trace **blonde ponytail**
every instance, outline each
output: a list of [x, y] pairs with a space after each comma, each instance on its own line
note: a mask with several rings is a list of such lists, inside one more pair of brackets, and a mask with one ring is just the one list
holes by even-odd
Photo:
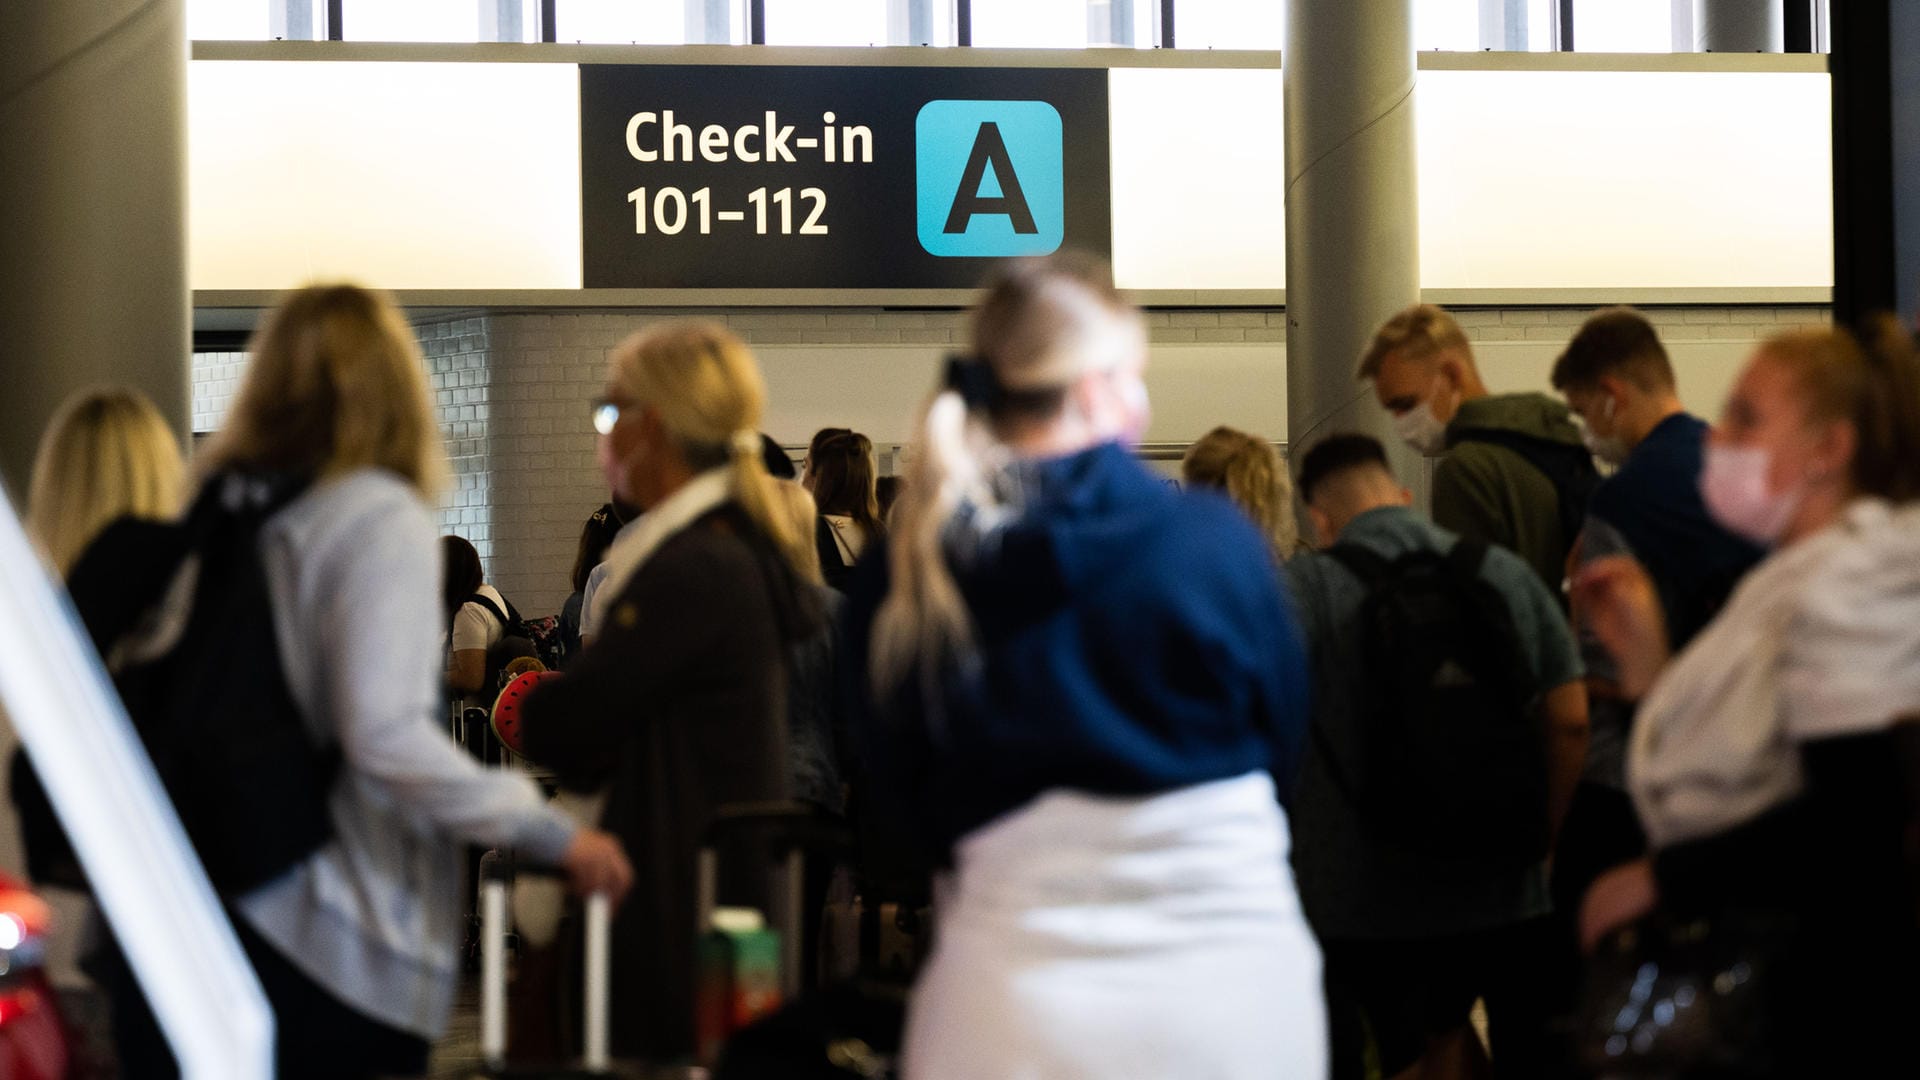
[[1114, 291], [1109, 270], [1098, 261], [1070, 255], [1013, 263], [992, 283], [972, 319], [973, 356], [950, 359], [943, 381], [924, 409], [904, 494], [895, 508], [888, 538], [890, 589], [875, 618], [868, 675], [875, 698], [885, 701], [917, 670], [928, 703], [937, 702], [937, 679], [945, 665], [968, 658], [975, 646], [972, 616], [948, 560], [953, 551], [964, 555], [1020, 510], [1018, 485], [1001, 482], [1014, 456], [1001, 437], [1013, 425], [1043, 421], [1059, 414], [1075, 378], [1144, 355], [1146, 340], [1142, 318]]
[[723, 326], [709, 321], [670, 321], [638, 331], [612, 350], [612, 376], [637, 401], [653, 408], [691, 467], [698, 469], [727, 468], [732, 496], [753, 525], [766, 537], [796, 574], [804, 574], [803, 548], [812, 544], [783, 510], [773, 477], [767, 472], [758, 431], [764, 410], [765, 385], [757, 364], [745, 343]]
[[812, 535], [801, 531], [785, 505], [785, 501], [777, 487], [780, 482], [767, 471], [760, 438], [755, 429], [741, 429], [730, 441], [731, 463], [731, 484], [736, 502], [749, 519], [769, 540], [795, 575], [806, 581], [810, 554], [817, 574], [817, 556], [814, 552]]
[[[924, 659], [935, 661], [972, 651], [973, 625], [966, 604], [947, 562], [945, 542], [948, 526], [962, 506], [969, 504], [990, 516], [997, 507], [995, 494], [987, 481], [986, 460], [993, 440], [957, 390], [943, 388], [931, 398], [924, 410], [905, 491], [894, 511], [889, 543], [889, 591], [875, 618], [870, 670], [873, 692], [882, 700], [900, 687], [910, 671]], [[935, 672], [931, 665], [922, 671], [930, 678]]]

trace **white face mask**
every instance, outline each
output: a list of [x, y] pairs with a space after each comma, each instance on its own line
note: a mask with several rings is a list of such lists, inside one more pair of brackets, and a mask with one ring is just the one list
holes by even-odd
[[1434, 412], [1431, 401], [1424, 401], [1400, 414], [1392, 416], [1392, 424], [1396, 434], [1417, 452], [1428, 457], [1436, 456], [1444, 451], [1447, 425], [1438, 419]]
[[[1617, 434], [1603, 436], [1596, 434], [1579, 414], [1575, 413], [1573, 417], [1581, 431], [1583, 441], [1591, 454], [1609, 465], [1618, 466], [1624, 462], [1629, 453], [1629, 449]], [[1606, 419], [1609, 423], [1613, 422], [1615, 410], [1615, 399], [1608, 397], [1604, 409]]]
[[1727, 530], [1754, 542], [1771, 547], [1778, 543], [1794, 517], [1806, 492], [1803, 484], [1775, 494], [1770, 489], [1771, 456], [1765, 448], [1708, 445], [1700, 485], [1702, 496], [1712, 518]]

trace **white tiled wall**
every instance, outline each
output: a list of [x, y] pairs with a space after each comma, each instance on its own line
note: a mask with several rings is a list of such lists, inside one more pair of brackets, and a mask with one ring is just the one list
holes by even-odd
[[446, 441], [451, 477], [441, 508], [442, 529], [472, 540], [484, 561], [490, 559], [493, 534], [492, 468], [495, 450], [489, 424], [493, 383], [490, 344], [494, 330], [494, 319], [477, 314], [418, 324], [420, 343], [426, 362], [434, 408]]
[[197, 352], [192, 356], [190, 412], [193, 432], [207, 432], [217, 429], [230, 404], [246, 366], [247, 354], [237, 351]]
[[[654, 320], [688, 316], [720, 319], [754, 346], [770, 389], [766, 430], [785, 445], [801, 445], [819, 427], [844, 423], [866, 430], [882, 447], [908, 439], [911, 418], [944, 353], [965, 340], [966, 315], [958, 312], [739, 310], [626, 313], [465, 313], [417, 323], [455, 479], [442, 508], [442, 527], [470, 538], [480, 550], [491, 580], [527, 614], [556, 612], [564, 599], [580, 525], [607, 497], [595, 460], [587, 405], [602, 392], [607, 353], [622, 337]], [[1149, 440], [1188, 441], [1220, 421], [1285, 438], [1285, 313], [1278, 310], [1185, 310], [1148, 313], [1156, 359], [1148, 377], [1157, 412]], [[1824, 307], [1695, 307], [1648, 310], [1674, 356], [1685, 398], [1696, 411], [1711, 414], [1749, 346], [1785, 326], [1825, 320]], [[1495, 390], [1545, 387], [1547, 367], [1589, 308], [1456, 311], [1477, 346], [1484, 374]], [[195, 358], [195, 429], [211, 429], [230, 397], [243, 356], [211, 354]]]

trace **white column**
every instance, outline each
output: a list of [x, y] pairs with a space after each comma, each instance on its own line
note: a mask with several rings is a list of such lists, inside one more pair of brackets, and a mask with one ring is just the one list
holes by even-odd
[[0, 268], [0, 385], [0, 477], [23, 500], [37, 440], [59, 404], [73, 392], [98, 382], [131, 385], [147, 394], [184, 439], [189, 423], [190, 320], [186, 257], [185, 37], [183, 0], [100, 0], [86, 4], [0, 2]]
[[1412, 0], [1295, 0], [1290, 9], [1284, 71], [1288, 441], [1296, 453], [1334, 431], [1359, 431], [1382, 438], [1402, 479], [1424, 488], [1425, 468], [1392, 436], [1387, 417], [1356, 377], [1359, 358], [1379, 324], [1420, 296], [1414, 114], [1416, 80]]

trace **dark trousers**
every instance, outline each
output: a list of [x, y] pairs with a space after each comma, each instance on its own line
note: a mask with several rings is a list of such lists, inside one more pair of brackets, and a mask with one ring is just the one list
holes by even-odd
[[1551, 919], [1542, 918], [1493, 929], [1454, 936], [1407, 939], [1330, 939], [1323, 941], [1334, 1080], [1358, 1080], [1365, 1076], [1369, 1044], [1376, 1050], [1380, 1075], [1389, 1077], [1410, 1067], [1424, 1055], [1430, 1040], [1467, 1027], [1475, 1000], [1484, 1000], [1495, 1076], [1534, 1080], [1557, 1075], [1556, 1052], [1551, 1034], [1553, 1012], [1539, 991], [1555, 931]]
[[[375, 1077], [414, 1077], [426, 1074], [431, 1046], [424, 1038], [384, 1025], [345, 1005], [286, 961], [273, 946], [253, 932], [240, 918], [233, 919], [237, 934], [273, 1011], [276, 1025], [276, 1069], [279, 1080], [368, 1080]], [[116, 951], [99, 959], [97, 973], [113, 1004], [114, 1039], [123, 1077], [129, 1080], [173, 1080], [180, 1072], [155, 1018], [122, 956]]]

